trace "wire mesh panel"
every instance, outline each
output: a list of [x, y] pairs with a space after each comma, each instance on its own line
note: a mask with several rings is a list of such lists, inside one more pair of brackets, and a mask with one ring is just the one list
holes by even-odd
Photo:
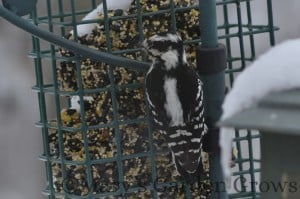
[[[226, 71], [227, 75], [227, 80], [226, 84], [230, 88], [234, 82], [235, 76], [245, 68], [247, 64], [254, 60], [256, 58], [257, 48], [260, 46], [273, 46], [275, 43], [274, 32], [279, 28], [273, 27], [272, 8], [272, 0], [268, 0], [266, 1], [260, 2], [259, 6], [263, 6], [266, 10], [264, 17], [256, 18], [252, 10], [253, 4], [257, 6], [258, 2], [252, 1], [237, 1], [227, 4], [228, 1], [224, 1], [220, 2], [219, 13], [223, 15], [219, 25], [219, 37], [221, 42], [227, 45], [228, 67]], [[236, 131], [235, 145], [237, 149], [236, 158], [236, 165], [233, 169], [233, 176], [231, 184], [232, 194], [230, 194], [230, 198], [258, 198], [260, 194], [258, 186], [260, 182], [260, 144], [259, 140], [260, 136], [257, 131], [252, 131], [242, 130], [240, 131]], [[254, 21], [259, 21], [259, 24], [254, 24]], [[261, 43], [263, 40], [264, 44]]]
[[[42, 128], [44, 151], [40, 159], [45, 161], [48, 185], [44, 192], [51, 198], [114, 198], [118, 197], [135, 198], [206, 198], [210, 197], [209, 164], [205, 162], [205, 176], [196, 184], [190, 185], [183, 182], [173, 165], [172, 158], [164, 137], [151, 126], [144, 90], [145, 69], [125, 66], [120, 63], [116, 65], [106, 64], [105, 60], [93, 60], [33, 37], [33, 49], [30, 54], [35, 61], [36, 85], [33, 89], [37, 91], [40, 110], [40, 121], [36, 124]], [[31, 21], [42, 28], [88, 47], [137, 60], [146, 61], [146, 56], [137, 45], [146, 38], [157, 33], [173, 30], [178, 32], [184, 40], [188, 59], [192, 66], [196, 69], [196, 55], [195, 48], [201, 41], [201, 32], [199, 25], [200, 11], [194, 0], [153, 1], [147, 0], [134, 0], [127, 10], [108, 10], [105, 1], [103, 5], [104, 12], [100, 12], [92, 19], [81, 21], [84, 16], [97, 7], [100, 2], [93, 0], [72, 0], [68, 1], [58, 0], [45, 0], [39, 2], [41, 7], [32, 14]], [[226, 0], [216, 3], [223, 19], [219, 27], [219, 40], [227, 45], [228, 61], [228, 87], [234, 80], [235, 73], [242, 71], [248, 61], [255, 59], [255, 35], [267, 34], [270, 39], [270, 44], [274, 44], [271, 1], [266, 0], [266, 14], [269, 18], [267, 24], [262, 25], [252, 24], [251, 1], [230, 1]], [[233, 174], [241, 179], [249, 175], [252, 182], [256, 180], [255, 172], [259, 172], [259, 159], [254, 158], [252, 141], [260, 136], [251, 132], [237, 132], [237, 172]], [[241, 183], [237, 183], [239, 193], [235, 193], [231, 197], [257, 197], [255, 186], [246, 187]], [[229, 9], [235, 9], [235, 21], [231, 22], [229, 18]], [[250, 47], [251, 51], [245, 51], [245, 41]], [[233, 51], [233, 43], [237, 45], [238, 51]], [[242, 10], [247, 13], [246, 18], [242, 18]]]

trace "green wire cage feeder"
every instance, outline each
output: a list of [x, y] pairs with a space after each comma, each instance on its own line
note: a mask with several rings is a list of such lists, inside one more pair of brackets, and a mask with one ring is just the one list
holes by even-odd
[[[235, 74], [241, 72], [247, 64], [255, 59], [256, 43], [256, 36], [263, 35], [269, 38], [269, 44], [274, 45], [274, 32], [277, 28], [272, 25], [272, 0], [265, 0], [267, 24], [253, 24], [252, 19], [251, 6], [256, 0], [200, 0], [198, 5], [197, 0], [133, 0], [126, 10], [117, 9], [109, 10], [107, 1], [87, 0], [43, 0], [37, 1], [5, 0], [0, 8], [0, 15], [17, 26], [32, 34], [32, 49], [30, 56], [34, 61], [36, 77], [36, 84], [32, 89], [37, 92], [41, 120], [36, 125], [42, 129], [44, 153], [39, 158], [45, 162], [47, 181], [47, 186], [44, 192], [49, 198], [220, 198], [258, 198], [259, 194], [255, 186], [245, 186], [241, 183], [236, 184], [237, 192], [228, 194], [217, 183], [223, 181], [218, 158], [217, 147], [209, 147], [205, 164], [205, 174], [197, 184], [185, 184], [175, 170], [169, 150], [163, 137], [151, 124], [144, 92], [144, 76], [149, 66], [145, 55], [137, 45], [146, 38], [160, 32], [175, 31], [183, 38], [189, 62], [199, 73], [204, 84], [206, 115], [210, 122], [211, 138], [216, 141], [218, 132], [215, 125], [221, 114], [220, 108], [225, 92], [225, 79], [229, 88], [234, 80]], [[236, 131], [236, 170], [233, 174], [233, 179], [248, 179], [252, 182], [257, 181], [260, 160], [254, 156], [253, 142], [259, 139], [259, 134], [251, 132], [242, 132]], [[99, 12], [93, 19], [80, 20], [96, 8], [99, 3], [103, 3], [103, 12]], [[93, 24], [87, 34], [81, 35], [80, 28]], [[217, 42], [225, 43], [224, 52], [220, 58], [218, 51], [224, 47]], [[26, 21], [15, 14], [22, 15], [30, 14]], [[229, 14], [234, 16], [234, 20], [230, 19]], [[238, 46], [238, 50], [234, 50], [234, 46]], [[204, 70], [203, 65], [208, 64]]]

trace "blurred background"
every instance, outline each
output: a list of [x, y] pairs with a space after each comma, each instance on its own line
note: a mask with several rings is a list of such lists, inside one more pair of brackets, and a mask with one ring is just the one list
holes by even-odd
[[[42, 142], [40, 130], [33, 125], [39, 120], [37, 98], [36, 94], [31, 91], [31, 86], [35, 85], [35, 75], [32, 60], [27, 57], [27, 53], [31, 50], [31, 37], [26, 33], [13, 26], [0, 17], [0, 119], [0, 199], [34, 199], [45, 198], [41, 193], [42, 189], [46, 187], [43, 162], [37, 159], [42, 151]], [[276, 32], [276, 42], [279, 43], [285, 40], [300, 37], [300, 15], [299, 11], [300, 5], [300, 0], [273, 0], [273, 4], [274, 22], [276, 26], [280, 27], [280, 31]], [[265, 1], [259, 0], [254, 0], [252, 4], [253, 17], [254, 23], [263, 24], [266, 22], [266, 8]], [[269, 42], [262, 37], [258, 37], [256, 41], [258, 55], [266, 51], [269, 47]], [[236, 15], [234, 13], [231, 20], [235, 20]], [[41, 9], [44, 9], [41, 4]]]

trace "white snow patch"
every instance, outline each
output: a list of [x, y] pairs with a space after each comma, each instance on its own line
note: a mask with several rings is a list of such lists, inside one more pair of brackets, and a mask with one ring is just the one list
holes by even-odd
[[[130, 5], [133, 0], [106, 0], [107, 4], [107, 9], [110, 10], [115, 10], [120, 9], [125, 10], [129, 9]], [[92, 31], [97, 25], [97, 23], [91, 23], [87, 24], [81, 24], [77, 26], [77, 35], [80, 37], [87, 35], [90, 35]], [[99, 14], [103, 13], [103, 3], [102, 3], [98, 5], [98, 7], [86, 15], [82, 20], [83, 21], [91, 20], [96, 19], [98, 18]], [[73, 35], [74, 31], [69, 32]]]
[[[290, 40], [276, 46], [260, 57], [248, 67], [239, 75], [234, 83], [232, 90], [228, 94], [225, 99], [222, 107], [223, 109], [223, 114], [221, 118], [221, 121], [231, 117], [236, 114], [246, 109], [254, 106], [264, 97], [272, 92], [276, 92], [291, 89], [300, 88], [300, 39], [296, 39], [294, 40]], [[220, 134], [221, 158], [221, 162], [224, 174], [227, 181], [230, 179], [231, 173], [229, 163], [231, 155], [232, 140], [234, 136], [234, 131], [230, 128], [221, 128]]]
[[[76, 109], [77, 112], [80, 113], [80, 97], [76, 95], [74, 96], [72, 96], [71, 99], [71, 103], [70, 108], [72, 109]], [[95, 99], [91, 96], [84, 96], [83, 99], [85, 101], [89, 101], [87, 102], [92, 103], [94, 100]]]
[[167, 36], [155, 35], [149, 38], [151, 39], [148, 40], [155, 41], [168, 41], [177, 42], [181, 40], [182, 40], [180, 36], [175, 34], [169, 34], [171, 33], [167, 34], [165, 35]]

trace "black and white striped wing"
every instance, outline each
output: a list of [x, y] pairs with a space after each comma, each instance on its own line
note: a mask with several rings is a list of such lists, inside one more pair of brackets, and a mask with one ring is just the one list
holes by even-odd
[[191, 111], [191, 115], [190, 119], [193, 126], [194, 130], [198, 130], [198, 131], [202, 132], [201, 135], [202, 136], [207, 133], [207, 128], [205, 124], [204, 109], [204, 98], [203, 94], [202, 83], [200, 79], [197, 79], [197, 83], [198, 87], [197, 88], [197, 92], [194, 105], [194, 109], [192, 110]]
[[169, 142], [168, 144], [172, 151], [173, 155], [173, 161], [175, 162], [177, 169], [181, 175], [189, 174], [194, 173], [198, 170], [200, 165], [202, 166], [201, 161], [202, 143], [203, 135], [207, 133], [207, 128], [205, 124], [204, 114], [203, 93], [201, 79], [197, 79], [197, 91], [194, 97], [193, 104], [194, 104], [191, 108], [188, 119], [184, 126], [180, 126], [175, 128], [170, 128], [170, 131], [168, 131]]
[[149, 108], [154, 122], [155, 124], [155, 126], [162, 127], [164, 126], [162, 122], [161, 120], [160, 122], [159, 115], [159, 111], [158, 113], [157, 108], [153, 103], [150, 98], [148, 94], [146, 93], [147, 100], [149, 104]]

